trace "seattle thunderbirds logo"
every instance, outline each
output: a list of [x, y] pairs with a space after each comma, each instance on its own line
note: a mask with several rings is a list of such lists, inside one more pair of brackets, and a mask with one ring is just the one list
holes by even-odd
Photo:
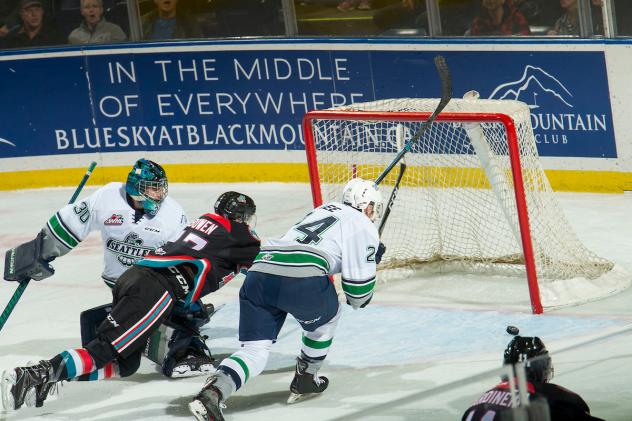
[[491, 99], [506, 99], [519, 100], [528, 104], [531, 110], [540, 108], [539, 102], [546, 97], [547, 103], [556, 102], [562, 104], [570, 108], [574, 107], [571, 102], [573, 96], [563, 83], [551, 74], [539, 67], [528, 65], [527, 64], [520, 79], [515, 81], [502, 84], [495, 88], [495, 89], [489, 97]]
[[110, 251], [117, 255], [118, 261], [125, 266], [131, 266], [150, 252], [154, 250], [154, 247], [142, 246], [144, 240], [135, 233], [133, 232], [125, 236], [124, 240], [122, 241], [111, 238], [108, 239], [106, 243], [106, 248]]

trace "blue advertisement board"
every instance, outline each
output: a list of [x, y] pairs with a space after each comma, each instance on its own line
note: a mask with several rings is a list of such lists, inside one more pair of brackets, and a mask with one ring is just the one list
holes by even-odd
[[589, 157], [617, 157], [616, 151], [604, 52], [428, 51], [346, 50], [214, 50], [203, 46], [196, 51], [155, 52], [149, 47], [139, 47], [112, 54], [67, 54], [58, 56], [0, 61], [0, 88], [4, 95], [0, 108], [0, 158], [100, 152], [194, 150], [303, 150], [301, 120], [306, 111], [357, 102], [396, 97], [440, 97], [440, 85], [432, 60], [438, 53], [445, 56], [452, 72], [455, 98], [475, 88], [483, 98], [516, 99], [529, 103], [539, 153], [544, 156]]

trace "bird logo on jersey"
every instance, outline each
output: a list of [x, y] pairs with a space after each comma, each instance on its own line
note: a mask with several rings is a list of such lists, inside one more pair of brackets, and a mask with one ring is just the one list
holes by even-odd
[[143, 242], [143, 239], [139, 237], [137, 233], [132, 232], [126, 235], [123, 241], [111, 238], [106, 241], [106, 249], [111, 252], [117, 254], [117, 259], [123, 266], [131, 266], [138, 261], [146, 256], [150, 252], [154, 251], [154, 247], [142, 246]]

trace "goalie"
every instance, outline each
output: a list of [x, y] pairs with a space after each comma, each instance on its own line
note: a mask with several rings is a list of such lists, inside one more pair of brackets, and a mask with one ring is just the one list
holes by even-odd
[[[138, 159], [130, 171], [125, 183], [114, 182], [100, 188], [77, 204], [70, 204], [57, 211], [49, 220], [35, 239], [9, 251], [6, 260], [14, 264], [5, 264], [5, 280], [21, 281], [28, 278], [39, 280], [52, 276], [55, 270], [49, 263], [57, 258], [65, 255], [75, 248], [93, 231], [99, 231], [104, 245], [104, 266], [101, 278], [109, 288], [113, 288], [121, 274], [151, 251], [177, 238], [188, 221], [183, 209], [174, 199], [168, 196], [168, 178], [162, 166], [148, 159]], [[191, 306], [187, 315], [179, 311], [168, 321], [168, 326], [161, 326], [147, 348], [147, 356], [160, 365], [163, 373], [169, 377], [204, 374], [214, 371], [211, 354], [199, 332], [199, 327], [208, 321], [208, 311], [201, 301]], [[82, 341], [84, 345], [94, 338], [97, 326], [106, 318], [112, 306], [104, 305], [82, 312], [80, 318]], [[161, 333], [165, 341], [170, 340], [171, 347], [159, 347], [163, 354], [158, 355], [155, 344], [160, 344]]]
[[49, 360], [44, 360], [35, 365], [7, 370], [2, 375], [2, 398], [5, 409], [10, 410], [18, 409], [23, 406], [41, 405], [49, 389], [61, 381], [82, 378], [94, 380], [117, 376], [124, 377], [132, 375], [138, 369], [142, 352], [148, 337], [179, 308], [186, 313], [203, 296], [217, 290], [237, 275], [243, 267], [249, 266], [259, 251], [260, 241], [250, 230], [249, 224], [256, 211], [254, 201], [246, 195], [235, 192], [226, 192], [220, 196], [215, 204], [215, 214], [205, 214], [187, 226], [176, 241], [170, 242], [150, 253], [120, 276], [113, 288], [112, 310], [96, 331], [96, 337], [83, 347], [64, 351]]

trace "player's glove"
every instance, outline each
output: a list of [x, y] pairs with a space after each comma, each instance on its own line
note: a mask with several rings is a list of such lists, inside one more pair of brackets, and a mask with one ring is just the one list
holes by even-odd
[[380, 241], [375, 257], [376, 264], [379, 264], [381, 261], [382, 257], [386, 250], [386, 246], [381, 242]]
[[49, 263], [52, 259], [47, 260], [41, 257], [43, 234], [41, 231], [35, 239], [7, 251], [5, 256], [4, 279], [8, 281], [17, 281], [19, 282], [31, 279], [38, 281], [49, 277], [54, 274], [54, 269]]

